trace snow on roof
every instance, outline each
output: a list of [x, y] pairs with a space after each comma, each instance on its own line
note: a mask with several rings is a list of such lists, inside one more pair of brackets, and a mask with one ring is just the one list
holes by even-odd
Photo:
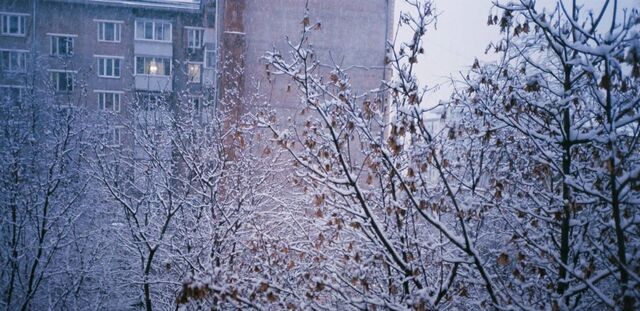
[[193, 10], [198, 10], [200, 7], [201, 0], [54, 0], [52, 1], [73, 2], [77, 3], [81, 2], [87, 3], [86, 2], [99, 4], [123, 6], [144, 7], [158, 9], [170, 9]]

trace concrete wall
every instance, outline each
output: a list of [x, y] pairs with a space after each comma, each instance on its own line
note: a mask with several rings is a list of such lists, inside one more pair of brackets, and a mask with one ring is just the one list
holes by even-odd
[[[321, 22], [321, 29], [312, 33], [311, 42], [316, 50], [316, 55], [323, 64], [330, 65], [336, 64], [349, 69], [354, 88], [361, 91], [377, 88], [385, 76], [385, 42], [392, 25], [393, 7], [393, 0], [309, 0], [310, 23]], [[282, 77], [276, 78], [271, 85], [267, 81], [264, 62], [259, 59], [268, 50], [272, 50], [274, 46], [287, 56], [288, 52], [285, 35], [294, 40], [299, 39], [302, 28], [302, 23], [306, 0], [245, 0], [244, 23], [247, 47], [245, 60], [246, 66], [245, 84], [247, 93], [256, 91], [255, 85], [261, 85], [258, 91], [264, 94], [266, 99], [286, 115], [293, 114], [299, 98], [294, 92], [287, 92], [288, 81]]]

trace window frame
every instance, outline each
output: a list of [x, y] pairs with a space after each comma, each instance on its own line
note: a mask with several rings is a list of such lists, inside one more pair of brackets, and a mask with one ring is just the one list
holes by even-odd
[[[104, 112], [112, 112], [116, 113], [121, 112], [122, 99], [123, 91], [103, 90], [94, 90], [97, 96], [98, 110]], [[107, 109], [106, 100], [107, 95], [112, 96], [112, 109]], [[115, 102], [117, 97], [117, 103]]]
[[[214, 69], [216, 68], [217, 60], [217, 52], [214, 48], [214, 50], [210, 50], [205, 48], [204, 55], [204, 69]], [[212, 53], [213, 55], [213, 61], [211, 62], [209, 57], [209, 53]]]
[[[6, 36], [25, 37], [27, 33], [27, 23], [26, 19], [31, 15], [24, 13], [4, 12], [0, 12], [0, 34]], [[18, 32], [14, 33], [10, 32], [10, 18], [18, 18]]]
[[[122, 60], [125, 58], [120, 56], [96, 55], [93, 55], [97, 60], [97, 68], [96, 72], [98, 77], [102, 78], [106, 78], [117, 79], [121, 78], [122, 72]], [[107, 61], [112, 61], [111, 69], [111, 73], [106, 72], [108, 71]], [[117, 76], [116, 73], [116, 62], [117, 64]], [[101, 62], [105, 62], [102, 65]]]
[[[146, 76], [167, 77], [171, 77], [173, 72], [173, 60], [171, 57], [159, 56], [135, 55], [134, 58], [134, 75], [139, 76]], [[158, 64], [158, 60], [168, 60], [169, 67], [168, 65], [169, 70], [168, 74], [157, 74], [159, 73], [153, 74], [147, 72], [146, 59], [154, 59]], [[143, 61], [143, 73], [138, 73], [138, 63], [140, 57]], [[164, 61], [161, 62], [164, 64]]]
[[[107, 138], [108, 142], [106, 144], [107, 146], [112, 147], [118, 147], [122, 145], [123, 128], [125, 128], [122, 126], [109, 126], [106, 135], [107, 133]], [[116, 142], [116, 138], [117, 136], [117, 140]]]
[[22, 102], [25, 95], [26, 87], [23, 85], [12, 85], [0, 84], [0, 90], [3, 92], [0, 92], [0, 102], [0, 106], [1, 106], [5, 103], [4, 99], [6, 95], [10, 91], [6, 91], [9, 90], [18, 90], [18, 98], [16, 98], [16, 103], [20, 103]]
[[[145, 41], [163, 43], [172, 43], [173, 39], [173, 26], [171, 22], [166, 20], [148, 19], [136, 19], [134, 23], [134, 39], [137, 41]], [[156, 39], [157, 31], [157, 27], [159, 24], [164, 25], [169, 25], [168, 34], [168, 40], [162, 39]], [[147, 29], [146, 24], [151, 22], [151, 39], [145, 37], [145, 33]], [[141, 35], [138, 30], [138, 24], [143, 22], [143, 32], [141, 38], [140, 35]], [[166, 32], [163, 26], [163, 37]]]
[[[0, 69], [5, 72], [18, 73], [23, 73], [27, 72], [27, 57], [30, 50], [8, 49], [0, 49]], [[13, 54], [17, 54], [18, 68], [13, 68], [11, 56]], [[8, 53], [8, 64], [4, 64], [4, 53]], [[20, 62], [20, 54], [22, 58]]]
[[[204, 44], [204, 31], [205, 29], [201, 27], [196, 27], [186, 26], [184, 27], [187, 33], [187, 48], [191, 51], [196, 51], [203, 48]], [[196, 39], [193, 45], [192, 44], [192, 34], [194, 35], [193, 39]]]
[[[72, 93], [75, 89], [75, 76], [77, 73], [77, 71], [67, 70], [62, 70], [50, 69], [48, 70], [52, 83], [54, 83], [54, 91], [57, 93]], [[60, 84], [60, 74], [64, 74], [67, 75], [67, 85], [71, 87], [63, 90], [59, 88]], [[54, 82], [53, 75], [57, 76], [56, 77]], [[70, 82], [69, 84], [69, 80], [71, 80]]]
[[[121, 43], [122, 33], [122, 26], [124, 23], [124, 21], [116, 20], [112, 20], [94, 19], [94, 22], [96, 22], [97, 32], [97, 42], [116, 43]], [[105, 24], [114, 24], [114, 40], [106, 40], [106, 29]]]
[[[75, 34], [66, 34], [46, 33], [50, 38], [50, 54], [48, 54], [52, 56], [65, 57], [69, 57], [74, 55], [75, 51], [75, 41], [78, 36]], [[63, 54], [60, 53], [60, 39], [65, 38], [67, 39], [66, 45], [67, 53]], [[55, 52], [54, 49], [54, 41], [55, 43]]]

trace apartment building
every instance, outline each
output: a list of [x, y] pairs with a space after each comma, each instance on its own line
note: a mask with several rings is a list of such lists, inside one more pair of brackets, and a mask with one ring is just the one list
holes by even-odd
[[[153, 102], [163, 98], [170, 102], [188, 103], [197, 106], [204, 97], [229, 103], [236, 112], [244, 111], [244, 95], [261, 94], [285, 114], [294, 112], [297, 101], [294, 94], [287, 91], [288, 81], [267, 78], [260, 57], [275, 46], [287, 50], [285, 35], [295, 39], [299, 34], [306, 1], [301, 0], [4, 0], [0, 4], [0, 93], [5, 98], [18, 98], [28, 90], [37, 90], [39, 97], [58, 105], [84, 105], [90, 111], [106, 111], [117, 114], [126, 113], [125, 105], [142, 101]], [[389, 73], [384, 63], [385, 45], [392, 27], [394, 0], [315, 0], [308, 3], [313, 19], [322, 21], [322, 28], [313, 39], [319, 59], [328, 66], [334, 63], [344, 68], [351, 68], [353, 86], [362, 90], [376, 88]], [[116, 126], [112, 130], [113, 144], [120, 144], [121, 136]], [[223, 98], [229, 94], [235, 98]]]

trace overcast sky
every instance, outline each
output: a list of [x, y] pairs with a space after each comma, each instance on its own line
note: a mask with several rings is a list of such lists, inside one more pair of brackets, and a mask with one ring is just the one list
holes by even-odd
[[[432, 87], [441, 85], [440, 89], [430, 93], [425, 101], [429, 105], [435, 104], [440, 100], [448, 98], [452, 88], [448, 85], [449, 77], [470, 68], [473, 63], [475, 56], [481, 60], [489, 58], [483, 53], [490, 41], [498, 38], [498, 28], [487, 26], [487, 18], [493, 6], [492, 0], [434, 0], [436, 8], [440, 14], [436, 26], [428, 30], [425, 39], [425, 55], [419, 62], [419, 77], [422, 83]], [[640, 7], [640, 0], [620, 0], [620, 7]], [[602, 4], [605, 0], [577, 0], [587, 7], [594, 7]], [[399, 15], [399, 11], [407, 11], [408, 7], [403, 0], [396, 0], [397, 5], [396, 14]], [[538, 0], [539, 5], [549, 5], [555, 3], [555, 0]]]

